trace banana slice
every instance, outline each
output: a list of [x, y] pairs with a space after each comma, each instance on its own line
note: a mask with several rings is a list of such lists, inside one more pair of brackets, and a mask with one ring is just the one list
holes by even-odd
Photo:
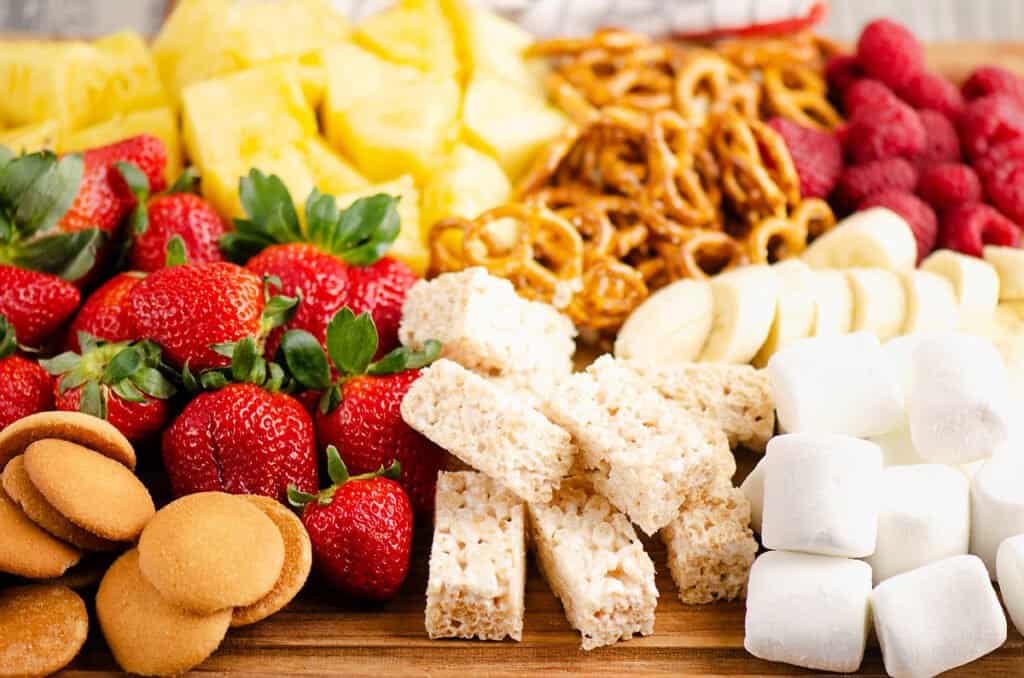
[[779, 280], [773, 268], [766, 265], [756, 265], [733, 270], [712, 278], [710, 282], [714, 299], [713, 325], [700, 357], [700, 361], [744, 364], [752, 360], [767, 338], [774, 320], [779, 296]]
[[854, 314], [852, 330], [857, 331], [871, 331], [883, 341], [899, 334], [905, 324], [906, 316], [906, 293], [898, 274], [888, 270], [855, 268], [846, 272], [854, 296]]
[[918, 270], [901, 274], [907, 301], [906, 319], [903, 329], [904, 335], [916, 332], [940, 332], [954, 329], [957, 324], [957, 301], [952, 283], [943, 276], [926, 271]]
[[656, 292], [634, 310], [623, 326], [614, 345], [614, 354], [620, 358], [663, 365], [692, 362], [698, 357], [712, 329], [714, 301], [710, 283], [703, 280], [680, 280]]
[[790, 259], [774, 266], [779, 283], [779, 296], [775, 317], [767, 338], [753, 360], [754, 366], [760, 368], [765, 366], [772, 355], [784, 346], [796, 340], [810, 336], [814, 327], [816, 300], [814, 293], [815, 273], [803, 262], [798, 259]]
[[999, 301], [1011, 301], [1024, 300], [1024, 250], [1014, 247], [986, 246], [982, 250], [984, 259], [995, 268], [999, 279]]
[[802, 259], [814, 269], [874, 267], [892, 270], [910, 270], [915, 267], [917, 258], [917, 245], [911, 228], [903, 218], [889, 209], [876, 207], [853, 214], [836, 225], [832, 230], [817, 238], [804, 252]]
[[848, 277], [844, 271], [826, 270], [822, 271], [813, 271], [814, 278], [811, 285], [815, 299], [815, 320], [812, 336], [839, 335], [849, 333], [852, 328], [854, 309], [854, 298]]
[[998, 303], [1000, 284], [1000, 280], [995, 268], [985, 261], [950, 250], [936, 250], [922, 262], [921, 269], [945, 277], [953, 286], [958, 305], [958, 327], [967, 328], [982, 324], [986, 324], [990, 321]]

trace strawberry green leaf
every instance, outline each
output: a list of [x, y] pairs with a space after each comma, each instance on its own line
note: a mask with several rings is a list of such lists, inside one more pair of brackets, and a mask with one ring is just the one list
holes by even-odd
[[9, 148], [5, 146], [0, 145], [0, 167], [7, 164], [11, 160], [16, 157], [15, 153]]
[[49, 359], [43, 359], [39, 361], [40, 366], [50, 375], [57, 376], [66, 374], [76, 369], [79, 365], [81, 361], [81, 355], [68, 351]]
[[328, 325], [326, 333], [327, 350], [333, 363], [340, 372], [349, 375], [363, 375], [378, 349], [379, 339], [376, 328], [371, 316], [365, 312], [356, 317], [350, 308], [346, 307], [337, 313]]
[[249, 372], [246, 379], [247, 382], [261, 386], [265, 383], [267, 376], [267, 363], [262, 357], [258, 356], [254, 362], [252, 368]]
[[72, 371], [65, 374], [60, 381], [58, 385], [58, 392], [62, 395], [66, 392], [74, 389], [84, 384], [90, 380], [87, 375], [79, 371]]
[[327, 359], [319, 342], [308, 332], [301, 330], [291, 330], [282, 335], [279, 350], [292, 377], [304, 387], [316, 390], [321, 390], [329, 387], [331, 376]]
[[237, 342], [235, 349], [232, 356], [231, 369], [231, 375], [234, 381], [239, 382], [244, 382], [249, 380], [249, 376], [253, 369], [255, 363], [259, 356], [255, 340], [251, 337], [246, 337]]
[[306, 224], [310, 241], [319, 244], [328, 251], [334, 251], [333, 239], [338, 230], [338, 223], [341, 215], [334, 196], [323, 194], [314, 188], [308, 197], [305, 204]]
[[282, 180], [276, 175], [267, 176], [254, 167], [246, 177], [241, 177], [239, 190], [241, 202], [251, 224], [273, 238], [273, 242], [280, 243], [302, 241], [302, 233], [291, 196]]
[[99, 339], [88, 332], [82, 331], [78, 331], [77, 336], [78, 341], [82, 354], [95, 350], [101, 343]]
[[269, 236], [253, 234], [246, 231], [247, 225], [252, 223], [245, 220], [235, 219], [234, 224], [235, 230], [222, 236], [219, 242], [220, 249], [230, 261], [243, 264], [251, 258], [267, 247], [275, 243]]
[[267, 363], [267, 374], [263, 386], [264, 389], [272, 393], [279, 392], [284, 386], [287, 379], [286, 375], [282, 367], [278, 364], [274, 362]]
[[[48, 150], [17, 157], [4, 164], [0, 169], [0, 203], [9, 208], [13, 212], [19, 208], [20, 201], [28, 193], [35, 183], [54, 168], [57, 163], [57, 156]], [[79, 155], [79, 164], [81, 159]]]
[[81, 156], [77, 154], [69, 154], [50, 164], [46, 171], [39, 175], [27, 190], [20, 194], [15, 203], [17, 207], [14, 213], [14, 222], [24, 238], [38, 232], [44, 232], [53, 226], [67, 212], [77, 195], [83, 172], [83, 164]]
[[0, 212], [0, 243], [9, 243], [13, 238], [15, 233], [13, 224], [6, 214]]
[[147, 402], [145, 395], [129, 379], [125, 379], [111, 386], [112, 391], [125, 401], [136, 403], [143, 403]]
[[56, 275], [70, 281], [76, 281], [92, 269], [100, 245], [104, 239], [102, 234], [97, 228], [42, 237], [10, 245], [5, 260], [13, 265]]
[[408, 370], [420, 369], [434, 362], [441, 353], [441, 343], [436, 340], [427, 340], [422, 351], [414, 351], [406, 347], [400, 347], [390, 352], [380, 360], [373, 363], [367, 368], [366, 373], [370, 375], [379, 376], [395, 374]]
[[326, 450], [328, 476], [334, 485], [342, 485], [349, 480], [349, 473], [345, 464], [341, 458], [337, 448], [333, 445], [329, 445]]
[[188, 263], [187, 251], [183, 240], [180, 235], [175, 235], [168, 240], [166, 253], [165, 266], [168, 268], [181, 265]]
[[186, 193], [196, 193], [197, 186], [199, 178], [199, 174], [197, 169], [189, 165], [175, 181], [165, 192], [165, 194]]
[[233, 357], [237, 346], [237, 342], [225, 342], [221, 343], [210, 344], [210, 349], [219, 355], [224, 357], [231, 358]]
[[16, 333], [13, 325], [9, 323], [4, 315], [0, 314], [0, 360], [14, 354], [17, 349]]
[[302, 508], [306, 505], [317, 500], [316, 496], [298, 490], [295, 486], [290, 484], [287, 489], [287, 497], [290, 504], [295, 508]]
[[272, 296], [271, 289], [280, 290], [283, 285], [283, 283], [280, 277], [276, 275], [264, 274], [263, 279], [263, 286], [264, 300], [269, 301]]
[[261, 316], [261, 329], [265, 333], [275, 328], [280, 327], [287, 323], [296, 312], [300, 301], [299, 297], [278, 296], [274, 296], [267, 301]]
[[128, 378], [143, 366], [144, 359], [143, 352], [133, 346], [122, 350], [115, 355], [107, 365], [102, 376], [102, 382], [106, 384], [113, 384]]
[[183, 386], [190, 392], [194, 393], [201, 390], [201, 386], [195, 375], [191, 370], [187, 360], [182, 369], [181, 376]]
[[150, 190], [150, 185], [147, 177], [136, 164], [128, 162], [117, 162], [113, 164], [135, 197], [140, 202], [144, 202]]
[[79, 405], [79, 411], [105, 420], [107, 416], [107, 398], [106, 389], [101, 387], [96, 381], [87, 381], [81, 393]]
[[133, 374], [130, 377], [132, 383], [144, 393], [152, 397], [163, 400], [168, 399], [174, 395], [176, 390], [172, 383], [157, 369], [152, 367], [144, 367]]
[[378, 472], [378, 476], [397, 481], [401, 478], [401, 463], [395, 459], [389, 467], [385, 468], [382, 466]]
[[333, 411], [341, 404], [342, 398], [341, 388], [338, 384], [333, 384], [327, 389], [323, 393], [318, 403], [319, 411], [323, 414], [327, 414]]
[[358, 266], [369, 266], [384, 256], [399, 234], [400, 221], [397, 209], [398, 198], [383, 193], [358, 200], [341, 213], [335, 245], [331, 251], [341, 256], [347, 263]]
[[208, 390], [216, 390], [222, 388], [228, 384], [228, 380], [225, 374], [217, 370], [211, 370], [201, 373], [199, 380], [202, 387]]

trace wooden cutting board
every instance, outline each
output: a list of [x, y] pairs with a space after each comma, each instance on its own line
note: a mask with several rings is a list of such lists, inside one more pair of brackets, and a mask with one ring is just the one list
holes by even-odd
[[[411, 572], [401, 592], [393, 602], [377, 606], [353, 605], [314, 581], [286, 610], [255, 626], [230, 630], [221, 648], [196, 671], [258, 676], [321, 675], [392, 677], [425, 676], [532, 676], [562, 674], [593, 676], [715, 675], [719, 676], [812, 675], [816, 673], [754, 659], [743, 650], [744, 607], [742, 602], [693, 607], [681, 604], [667, 570], [664, 548], [655, 540], [647, 545], [658, 572], [657, 583], [660, 594], [654, 635], [587, 652], [579, 649], [579, 636], [567, 623], [560, 605], [530, 560], [523, 642], [429, 641], [424, 630], [424, 606], [430, 536], [428, 529], [417, 532]], [[1024, 74], [1024, 44], [957, 43], [930, 46], [928, 56], [935, 68], [959, 80], [975, 65], [997, 62]], [[978, 677], [1024, 676], [1024, 638], [1011, 628], [1009, 639], [999, 651], [948, 675]], [[94, 622], [86, 647], [65, 675], [97, 676], [117, 673], [117, 668]], [[879, 650], [872, 646], [857, 676], [885, 676]], [[757, 459], [743, 452], [738, 460], [741, 479]]]

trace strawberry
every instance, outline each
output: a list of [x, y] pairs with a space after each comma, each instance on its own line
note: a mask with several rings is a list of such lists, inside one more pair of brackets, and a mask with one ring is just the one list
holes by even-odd
[[[407, 425], [401, 417], [400, 407], [405, 394], [420, 375], [420, 369], [435, 360], [440, 351], [439, 342], [429, 342], [421, 354], [399, 347], [376, 362], [371, 362], [377, 351], [377, 331], [368, 312], [357, 316], [347, 307], [336, 315], [326, 330], [327, 356], [313, 336], [300, 330], [291, 330], [282, 337], [281, 352], [294, 379], [305, 387], [325, 391], [315, 418], [320, 446], [332, 445], [338, 448], [347, 467], [355, 473], [366, 473], [398, 461], [402, 469], [400, 481], [409, 495], [418, 516], [426, 518], [432, 515], [437, 473], [443, 467], [444, 451]], [[333, 380], [328, 365], [328, 355], [339, 377]]]
[[163, 435], [162, 450], [164, 462], [175, 496], [212, 490], [241, 494], [258, 494], [285, 500], [289, 483], [304, 492], [315, 492], [319, 486], [313, 421], [305, 408], [295, 399], [283, 393], [273, 393], [252, 383], [228, 384], [218, 390], [200, 394], [190, 402]]
[[40, 412], [53, 409], [53, 397], [50, 385], [50, 378], [46, 371], [36, 363], [17, 354], [16, 332], [4, 316], [0, 315], [0, 382], [3, 386], [0, 390], [0, 430], [21, 418]]
[[107, 281], [93, 292], [82, 305], [71, 324], [65, 343], [68, 349], [77, 352], [81, 350], [78, 334], [84, 332], [98, 339], [113, 342], [121, 342], [138, 338], [134, 328], [129, 320], [127, 299], [131, 291], [146, 275], [133, 271], [118, 274]]
[[84, 332], [79, 335], [82, 353], [66, 352], [40, 363], [55, 378], [54, 401], [58, 410], [83, 412], [107, 420], [124, 434], [130, 441], [139, 442], [162, 429], [167, 419], [167, 399], [174, 395], [175, 389], [159, 370], [161, 362], [161, 352], [158, 346], [149, 341], [112, 343], [101, 341]]
[[14, 329], [22, 343], [29, 346], [39, 346], [55, 335], [75, 311], [80, 301], [80, 292], [76, 287], [57, 276], [0, 264], [0, 311]]
[[412, 545], [413, 515], [408, 496], [394, 479], [400, 471], [397, 462], [387, 469], [382, 468], [372, 473], [350, 476], [336, 449], [327, 447], [328, 470], [332, 485], [314, 496], [291, 486], [288, 491], [289, 500], [294, 506], [303, 508], [302, 520], [310, 536], [315, 564], [319, 573], [332, 586], [346, 595], [373, 600], [385, 600], [394, 596], [407, 576]]
[[262, 275], [274, 275], [281, 279], [283, 295], [301, 295], [304, 300], [303, 309], [286, 329], [304, 329], [323, 341], [326, 324], [344, 306], [370, 313], [380, 332], [380, 355], [398, 346], [397, 330], [405, 295], [418, 278], [404, 263], [383, 256], [399, 233], [400, 226], [395, 197], [381, 194], [358, 200], [346, 209], [340, 211], [333, 196], [312, 191], [305, 203], [305, 230], [301, 226], [290, 195], [278, 176], [267, 176], [254, 169], [240, 181], [240, 196], [248, 218], [235, 220], [235, 231], [224, 236], [221, 243], [229, 258]]

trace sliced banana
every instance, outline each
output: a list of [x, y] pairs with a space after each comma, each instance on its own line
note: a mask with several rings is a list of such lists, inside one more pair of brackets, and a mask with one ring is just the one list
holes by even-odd
[[854, 299], [854, 314], [852, 330], [857, 331], [870, 331], [884, 341], [900, 333], [906, 321], [906, 294], [899, 275], [893, 271], [875, 268], [857, 268], [846, 271]]
[[852, 330], [854, 310], [854, 298], [848, 277], [844, 271], [833, 270], [813, 271], [812, 289], [815, 299], [815, 320], [812, 336], [820, 336], [846, 334]]
[[773, 268], [766, 265], [756, 265], [733, 270], [712, 278], [710, 282], [714, 299], [713, 325], [700, 356], [700, 361], [744, 364], [752, 360], [766, 340], [773, 324], [779, 297], [779, 280]]
[[958, 305], [958, 328], [968, 328], [989, 322], [996, 308], [999, 298], [1000, 280], [995, 268], [987, 262], [950, 250], [944, 249], [935, 251], [922, 262], [921, 269], [945, 277], [953, 286]]
[[1014, 247], [987, 246], [983, 248], [983, 258], [996, 269], [999, 280], [999, 301], [1011, 301], [1024, 300], [1024, 250]]
[[937, 332], [953, 330], [957, 325], [958, 307], [953, 285], [948, 279], [935, 273], [920, 270], [901, 274], [907, 301], [906, 319], [903, 329], [904, 334], [919, 332]]
[[773, 354], [784, 346], [796, 340], [810, 336], [814, 327], [816, 300], [814, 293], [815, 274], [803, 261], [796, 259], [790, 259], [774, 266], [779, 283], [779, 295], [776, 314], [767, 338], [753, 360], [754, 367], [764, 367]]
[[614, 345], [614, 352], [617, 357], [642, 362], [658, 363], [662, 365], [691, 362], [697, 359], [712, 329], [714, 300], [710, 283], [704, 280], [680, 280], [659, 290], [633, 311], [623, 326]]
[[843, 220], [830, 231], [819, 237], [807, 248], [802, 259], [814, 269], [873, 267], [897, 271], [910, 270], [915, 267], [917, 258], [917, 245], [911, 228], [903, 218], [889, 209], [878, 207], [855, 213]]

